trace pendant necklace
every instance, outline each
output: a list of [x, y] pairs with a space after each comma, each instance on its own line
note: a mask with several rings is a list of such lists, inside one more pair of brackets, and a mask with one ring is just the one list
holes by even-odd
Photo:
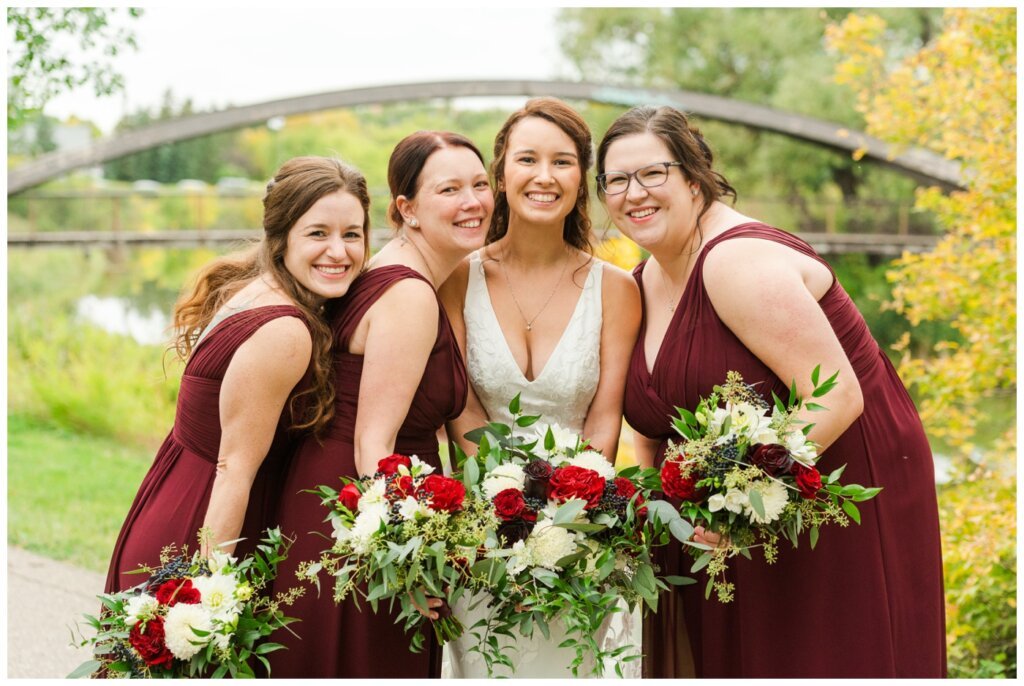
[[560, 284], [563, 277], [569, 261], [568, 257], [564, 260], [562, 269], [557, 280], [556, 280], [553, 288], [539, 311], [535, 314], [533, 318], [528, 318], [525, 314], [515, 294], [505, 266], [505, 262], [506, 256], [503, 251], [502, 255], [501, 266], [502, 271], [511, 296], [520, 314], [526, 325], [526, 331], [532, 331], [532, 325], [543, 312], [551, 301]]

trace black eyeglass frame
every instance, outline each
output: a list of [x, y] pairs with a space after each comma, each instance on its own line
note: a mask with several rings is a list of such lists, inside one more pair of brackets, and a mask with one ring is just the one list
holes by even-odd
[[[599, 186], [605, 195], [618, 195], [628, 191], [630, 183], [634, 180], [643, 188], [654, 188], [663, 185], [667, 182], [669, 168], [677, 166], [682, 166], [682, 162], [659, 162], [646, 165], [632, 172], [613, 171], [598, 175], [596, 179]], [[639, 174], [644, 171], [657, 166], [665, 166], [665, 177], [661, 182], [651, 185], [644, 183], [640, 178]], [[624, 175], [626, 179], [626, 186], [620, 191], [610, 192], [607, 187], [606, 182], [610, 174], [620, 178], [618, 175]]]

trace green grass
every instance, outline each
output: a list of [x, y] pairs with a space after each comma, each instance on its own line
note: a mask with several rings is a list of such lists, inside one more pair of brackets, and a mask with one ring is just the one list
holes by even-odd
[[139, 485], [151, 462], [156, 450], [123, 444], [115, 440], [84, 436], [35, 422], [20, 415], [8, 415], [8, 543], [54, 559], [63, 560], [96, 571], [106, 571], [113, 545]]

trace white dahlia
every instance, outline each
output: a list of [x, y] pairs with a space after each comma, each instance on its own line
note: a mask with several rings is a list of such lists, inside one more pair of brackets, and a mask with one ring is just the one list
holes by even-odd
[[175, 657], [182, 660], [189, 660], [205, 646], [210, 640], [211, 636], [197, 636], [192, 629], [208, 632], [213, 630], [212, 620], [208, 611], [200, 604], [192, 604], [178, 603], [168, 609], [164, 620], [165, 640], [166, 646]]
[[[773, 479], [765, 479], [751, 484], [746, 493], [748, 503], [744, 509], [744, 514], [751, 522], [765, 524], [777, 520], [781, 514], [788, 501], [788, 495], [785, 485]], [[756, 489], [761, 495], [764, 512], [763, 518], [757, 513], [749, 502], [749, 493]]]
[[378, 532], [382, 523], [387, 520], [387, 505], [383, 503], [378, 503], [374, 506], [363, 509], [360, 501], [361, 512], [356, 518], [351, 530], [351, 539], [353, 550], [358, 554], [364, 554], [369, 552], [371, 543], [374, 537]]
[[543, 567], [555, 571], [562, 570], [556, 563], [564, 557], [576, 552], [576, 542], [575, 537], [569, 530], [556, 526], [549, 519], [537, 523], [527, 540], [531, 555], [533, 565]]
[[198, 577], [193, 579], [193, 586], [200, 591], [201, 603], [209, 612], [213, 618], [226, 622], [240, 612], [239, 601], [236, 595], [238, 583], [234, 575], [217, 573], [209, 576]]
[[482, 489], [487, 498], [493, 499], [502, 491], [508, 489], [523, 490], [525, 483], [525, 473], [522, 467], [513, 463], [507, 463], [498, 466], [488, 474], [481, 484]]

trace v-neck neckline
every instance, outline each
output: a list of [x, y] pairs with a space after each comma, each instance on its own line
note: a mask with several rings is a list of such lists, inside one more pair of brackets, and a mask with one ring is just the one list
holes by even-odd
[[532, 385], [538, 382], [551, 365], [552, 361], [560, 351], [568, 331], [579, 313], [586, 290], [590, 285], [590, 280], [594, 269], [597, 265], [596, 260], [592, 260], [583, 286], [575, 304], [571, 315], [556, 344], [553, 348], [540, 372], [531, 380], [527, 378], [525, 373], [519, 365], [515, 358], [495, 311], [488, 286], [485, 272], [481, 268], [480, 275], [483, 285], [483, 291], [489, 311], [498, 335], [501, 339], [503, 346], [512, 365], [517, 371], [522, 382], [528, 385]]
[[642, 302], [642, 319], [639, 340], [642, 366], [648, 378], [648, 385], [652, 382], [668, 336], [684, 308], [684, 303], [691, 290], [692, 284], [698, 273], [702, 271], [704, 257], [709, 249], [715, 245], [726, 235], [734, 230], [753, 225], [764, 225], [762, 221], [749, 221], [730, 227], [707, 241], [698, 253], [693, 267], [660, 342], [653, 361], [649, 368], [646, 350], [646, 337], [648, 321], [646, 304], [647, 300], [645, 282], [643, 276], [650, 259], [644, 260], [640, 274], [640, 287]]

